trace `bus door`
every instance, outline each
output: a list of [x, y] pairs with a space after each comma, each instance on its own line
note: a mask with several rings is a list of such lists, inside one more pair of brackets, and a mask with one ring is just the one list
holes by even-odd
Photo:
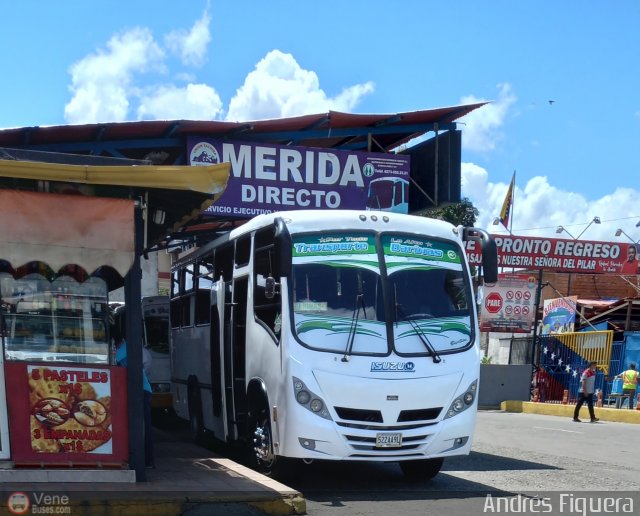
[[10, 457], [9, 434], [8, 425], [7, 402], [6, 393], [4, 368], [5, 342], [4, 319], [0, 313], [0, 337], [1, 341], [0, 354], [0, 459], [7, 459]]
[[212, 431], [224, 441], [227, 441], [226, 405], [224, 397], [224, 388], [225, 382], [223, 368], [223, 347], [224, 337], [222, 329], [225, 323], [225, 295], [226, 284], [222, 279], [216, 283], [212, 291], [210, 311], [210, 364], [212, 392], [212, 411], [214, 419]]
[[236, 440], [245, 435], [245, 430], [247, 418], [246, 399], [246, 375], [245, 371], [246, 337], [246, 321], [248, 278], [242, 277], [227, 283], [231, 288], [225, 288], [224, 344], [224, 362], [225, 394], [227, 425], [227, 432], [230, 440]]

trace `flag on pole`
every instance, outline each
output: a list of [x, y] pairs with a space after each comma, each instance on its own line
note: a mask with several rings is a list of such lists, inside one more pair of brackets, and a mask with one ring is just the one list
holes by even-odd
[[507, 230], [509, 229], [509, 222], [511, 210], [512, 210], [514, 193], [515, 183], [515, 171], [514, 171], [511, 182], [507, 191], [500, 213], [500, 221]]

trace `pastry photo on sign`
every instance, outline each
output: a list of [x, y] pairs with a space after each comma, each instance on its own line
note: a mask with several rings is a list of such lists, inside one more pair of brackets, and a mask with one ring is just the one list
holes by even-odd
[[[72, 368], [28, 366], [29, 384], [31, 446], [33, 451], [41, 453], [57, 453], [61, 452], [78, 453], [112, 453], [110, 374], [108, 370], [91, 370]], [[91, 381], [72, 381], [79, 379]]]

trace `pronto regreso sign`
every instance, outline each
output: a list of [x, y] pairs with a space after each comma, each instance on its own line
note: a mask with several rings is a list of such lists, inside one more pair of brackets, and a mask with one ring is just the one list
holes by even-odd
[[191, 137], [186, 141], [190, 165], [196, 166], [227, 162], [231, 163], [231, 174], [225, 191], [215, 204], [206, 210], [207, 214], [246, 218], [282, 210], [315, 209], [377, 209], [407, 213], [410, 158], [403, 155], [361, 152], [304, 147], [284, 146], [263, 143], [228, 141]]
[[[629, 248], [635, 244], [611, 242], [590, 241], [536, 237], [525, 237], [513, 235], [492, 235], [498, 249], [498, 266], [522, 269], [539, 269], [583, 273], [598, 273], [637, 274], [638, 264], [635, 253], [629, 253]], [[482, 253], [479, 245], [474, 241], [468, 241], [465, 246], [470, 265], [482, 265]]]

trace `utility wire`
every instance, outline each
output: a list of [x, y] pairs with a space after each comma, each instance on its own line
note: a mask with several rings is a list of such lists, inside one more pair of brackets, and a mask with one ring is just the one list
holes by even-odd
[[594, 331], [598, 331], [589, 321], [589, 320], [584, 317], [578, 310], [576, 305], [569, 297], [565, 296], [554, 287], [550, 282], [546, 282], [545, 286], [549, 286], [557, 295], [566, 300], [573, 309], [575, 313], [579, 316], [581, 320], [588, 324]]

